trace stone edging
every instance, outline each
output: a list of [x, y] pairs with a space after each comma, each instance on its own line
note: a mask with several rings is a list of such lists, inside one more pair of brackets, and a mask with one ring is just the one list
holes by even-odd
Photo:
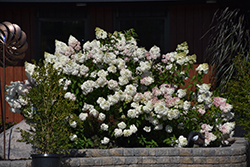
[[[162, 148], [125, 148], [103, 149], [87, 149], [71, 150], [71, 154], [70, 157], [63, 157], [63, 166], [67, 167], [104, 166], [137, 167], [148, 167], [146, 166], [155, 167], [162, 167], [166, 166], [177, 167], [222, 167], [247, 167], [247, 152], [248, 142], [243, 138], [236, 138], [235, 142], [232, 146], [228, 147], [215, 148], [168, 148], [170, 147]], [[0, 161], [0, 167], [16, 167], [20, 166], [25, 167], [31, 167], [31, 160], [9, 160], [5, 161]]]

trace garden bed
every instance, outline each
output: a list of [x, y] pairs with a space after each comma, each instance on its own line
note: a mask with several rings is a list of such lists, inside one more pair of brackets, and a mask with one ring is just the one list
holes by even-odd
[[[242, 167], [247, 166], [247, 152], [248, 142], [243, 138], [236, 138], [235, 142], [232, 146], [228, 147], [212, 148], [168, 148], [170, 147], [162, 148], [125, 148], [103, 149], [89, 149], [71, 150], [71, 156], [63, 158], [63, 166], [68, 167], [98, 166], [119, 166], [123, 167], [130, 166], [136, 167], [139, 166], [148, 167], [146, 166], [155, 167], [160, 167], [169, 166], [173, 167], [177, 166], [186, 167], [190, 166], [194, 167], [210, 167], [214, 166], [233, 167]], [[14, 161], [9, 160], [5, 161], [0, 161], [0, 167], [14, 167], [18, 166], [27, 167], [31, 167], [31, 160], [16, 160]]]

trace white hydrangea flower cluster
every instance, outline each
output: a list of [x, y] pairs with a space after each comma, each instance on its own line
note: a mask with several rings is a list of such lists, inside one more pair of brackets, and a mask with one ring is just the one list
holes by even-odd
[[5, 97], [5, 99], [8, 103], [10, 107], [9, 108], [11, 112], [16, 113], [21, 113], [21, 107], [27, 104], [27, 100], [23, 98], [23, 97], [27, 91], [28, 93], [29, 86], [30, 84], [28, 80], [25, 80], [25, 82], [21, 82], [19, 81], [15, 82], [11, 82], [9, 86], [6, 87], [6, 91], [7, 93]]
[[[182, 130], [185, 132], [186, 124], [192, 122], [197, 124], [197, 130], [204, 134], [206, 139], [205, 142], [208, 146], [211, 141], [215, 141], [218, 137], [212, 133], [217, 130], [223, 135], [232, 133], [234, 128], [233, 123], [227, 122], [234, 117], [231, 112], [232, 106], [225, 101], [227, 100], [219, 97], [213, 97], [213, 93], [210, 90], [211, 85], [203, 83], [196, 84], [197, 92], [182, 87], [182, 83], [189, 78], [189, 73], [187, 72], [196, 61], [196, 55], [187, 55], [189, 51], [186, 43], [178, 45], [176, 51], [161, 56], [159, 47], [154, 46], [148, 51], [144, 48], [138, 47], [135, 39], [131, 35], [129, 38], [124, 34], [120, 32], [108, 33], [99, 28], [96, 28], [96, 40], [84, 42], [82, 50], [78, 41], [71, 35], [69, 39], [68, 44], [55, 40], [56, 49], [54, 54], [45, 53], [45, 64], [50, 63], [58, 72], [66, 75], [58, 83], [64, 86], [64, 89], [68, 91], [64, 97], [82, 103], [82, 111], [77, 113], [79, 120], [83, 123], [89, 121], [96, 120], [97, 126], [102, 133], [100, 143], [106, 145], [117, 138], [124, 137], [128, 138], [139, 132], [149, 134], [152, 132], [158, 132], [168, 136]], [[209, 68], [207, 64], [203, 64], [195, 68], [199, 75], [207, 74]], [[179, 135], [178, 139], [175, 140], [177, 147], [183, 147], [187, 145], [187, 140], [183, 135]], [[211, 126], [201, 121], [209, 118], [206, 116], [217, 117], [217, 126]], [[209, 111], [211, 107], [215, 107], [219, 108], [221, 113], [213, 115]], [[28, 63], [26, 72], [31, 77], [34, 66]], [[77, 130], [78, 126], [76, 121], [71, 121], [69, 125]], [[74, 142], [81, 134], [77, 133], [78, 135], [73, 134], [70, 138]], [[94, 127], [89, 127], [87, 131]], [[159, 59], [161, 61], [156, 64]]]

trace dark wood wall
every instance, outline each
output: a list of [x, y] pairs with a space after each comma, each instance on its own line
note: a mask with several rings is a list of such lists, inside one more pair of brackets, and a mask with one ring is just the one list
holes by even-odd
[[[169, 11], [169, 19], [170, 23], [169, 32], [169, 45], [170, 51], [173, 51], [179, 43], [187, 41], [189, 45], [191, 54], [195, 53], [197, 56], [198, 62], [202, 62], [204, 59], [204, 53], [208, 39], [208, 35], [201, 39], [208, 29], [214, 13], [218, 7], [218, 5], [204, 4], [172, 4], [164, 3]], [[41, 4], [43, 5], [26, 3], [27, 4], [3, 3], [0, 2], [0, 23], [7, 21], [18, 24], [27, 35], [27, 40], [29, 47], [26, 53], [25, 59], [19, 62], [17, 66], [11, 66], [6, 68], [6, 84], [9, 85], [11, 81], [25, 80], [26, 78], [23, 65], [25, 61], [30, 61], [36, 57], [36, 53], [37, 32], [37, 28], [35, 24], [36, 14], [37, 9], [46, 11], [46, 8], [51, 8], [51, 4]], [[113, 21], [114, 10], [117, 5], [125, 5], [123, 4], [101, 4], [89, 3], [83, 9], [88, 12], [88, 27], [90, 40], [94, 38], [94, 30], [97, 26], [102, 28], [109, 32], [114, 31], [114, 25]], [[8, 109], [8, 105], [6, 102], [6, 111], [7, 121], [14, 121], [19, 122], [24, 118], [19, 114], [13, 114]], [[1, 89], [3, 94], [3, 82], [2, 69], [0, 66], [1, 84]], [[206, 75], [205, 82], [209, 82], [209, 77]], [[64, 5], [60, 3], [53, 5]], [[2, 115], [1, 111], [0, 115]]]
[[171, 6], [170, 11], [170, 49], [173, 50], [176, 48], [176, 45], [184, 41], [187, 41], [189, 46], [190, 54], [196, 54], [197, 56], [197, 62], [201, 63], [205, 61], [205, 57], [204, 53], [206, 49], [208, 42], [209, 34], [205, 35], [206, 33], [209, 29], [213, 16], [218, 7], [217, 5], [206, 5], [202, 4], [204, 5], [175, 5]]

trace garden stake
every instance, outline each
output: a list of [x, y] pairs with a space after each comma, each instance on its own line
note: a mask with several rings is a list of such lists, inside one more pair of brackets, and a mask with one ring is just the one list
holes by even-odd
[[[23, 59], [25, 56], [25, 51], [27, 50], [28, 46], [27, 42], [26, 41], [26, 35], [21, 29], [18, 25], [5, 21], [6, 22], [0, 23], [0, 43], [2, 46], [0, 45], [0, 52], [2, 52], [2, 59], [0, 59], [0, 63], [2, 64], [3, 68], [3, 93], [2, 90], [2, 84], [0, 89], [1, 97], [1, 104], [2, 116], [4, 132], [4, 161], [6, 158], [6, 125], [5, 127], [6, 121], [6, 106], [4, 98], [6, 80], [5, 73], [5, 66], [8, 65], [15, 65], [17, 64], [19, 60]], [[7, 56], [6, 58], [6, 54], [7, 52]]]

